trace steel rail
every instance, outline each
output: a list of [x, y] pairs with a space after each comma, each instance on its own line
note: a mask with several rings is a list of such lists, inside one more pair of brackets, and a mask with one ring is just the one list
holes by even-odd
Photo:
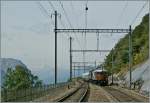
[[88, 91], [88, 87], [89, 89], [88, 85], [84, 93], [81, 97], [78, 102], [82, 102], [86, 96], [86, 95]]
[[71, 96], [77, 92], [80, 88], [80, 87], [76, 89], [72, 92], [62, 97], [55, 101], [59, 102], [63, 102], [64, 101]]
[[[137, 98], [135, 98], [132, 96], [130, 96], [130, 95], [123, 92], [117, 89], [110, 87], [106, 87], [108, 88], [104, 88], [107, 92], [113, 96], [117, 101], [118, 99], [118, 102], [143, 102]], [[115, 91], [119, 94], [120, 94], [124, 95], [122, 97], [118, 97], [116, 93], [114, 95], [113, 91]], [[127, 98], [124, 97], [125, 95], [126, 97]], [[111, 91], [111, 92], [110, 93], [110, 91]], [[124, 100], [123, 101], [123, 99], [124, 99]]]
[[[80, 86], [72, 92], [66, 95], [65, 95], [62, 97], [56, 100], [56, 102], [63, 102], [68, 99], [80, 90], [84, 88], [82, 86], [86, 85], [84, 84], [83, 84]], [[76, 101], [79, 102], [83, 101], [83, 100], [85, 97], [88, 90], [88, 86], [85, 88], [83, 89], [85, 89], [83, 95], [82, 94], [81, 98], [78, 98], [80, 99]]]

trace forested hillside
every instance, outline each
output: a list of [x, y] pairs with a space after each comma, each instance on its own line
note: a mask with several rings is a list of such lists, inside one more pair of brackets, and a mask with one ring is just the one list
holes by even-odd
[[[141, 23], [133, 30], [132, 31], [132, 57], [133, 55], [132, 62], [132, 67], [143, 62], [148, 59], [149, 53], [149, 14], [146, 14], [143, 18]], [[128, 66], [129, 56], [128, 52], [129, 46], [129, 34], [127, 34], [124, 38], [120, 39], [120, 40], [115, 46], [113, 52], [111, 51], [107, 57], [106, 58], [104, 63], [104, 67], [111, 72], [112, 64], [112, 54], [114, 54], [113, 57], [114, 65], [113, 72], [115, 73], [119, 73], [121, 75], [127, 72], [128, 70]]]

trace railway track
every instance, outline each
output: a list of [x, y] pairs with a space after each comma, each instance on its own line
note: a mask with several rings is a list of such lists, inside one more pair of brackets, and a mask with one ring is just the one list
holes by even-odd
[[110, 94], [119, 102], [143, 102], [143, 101], [128, 94], [117, 89], [110, 87], [103, 87], [105, 91], [106, 91]]
[[88, 96], [89, 93], [89, 97], [87, 98], [87, 95], [86, 98], [88, 99], [85, 99], [86, 102], [148, 102], [148, 99], [146, 99], [143, 97], [136, 95], [135, 96], [132, 92], [131, 94], [131, 91], [126, 92], [124, 89], [120, 89], [119, 87], [105, 86], [101, 86], [90, 83], [89, 91], [91, 92], [87, 93]]
[[149, 100], [147, 99], [139, 98], [139, 96], [133, 96], [131, 92], [132, 91], [127, 92], [126, 93], [124, 89], [120, 90], [117, 86], [116, 88], [111, 86], [107, 86], [103, 87], [93, 84], [88, 84], [87, 82], [83, 82], [83, 80], [78, 87], [69, 93], [60, 97], [56, 100], [54, 101], [57, 102], [146, 102]]
[[72, 92], [68, 94], [67, 94], [62, 97], [58, 99], [57, 98], [57, 102], [82, 102], [84, 99], [88, 90], [88, 83], [84, 82], [85, 83], [81, 84], [81, 86], [76, 89]]

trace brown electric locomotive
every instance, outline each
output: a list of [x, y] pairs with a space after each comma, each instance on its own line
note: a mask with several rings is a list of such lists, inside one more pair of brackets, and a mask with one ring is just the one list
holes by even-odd
[[108, 85], [108, 74], [106, 70], [102, 70], [99, 69], [92, 71], [89, 73], [89, 77], [90, 81], [96, 84], [103, 85], [103, 86]]

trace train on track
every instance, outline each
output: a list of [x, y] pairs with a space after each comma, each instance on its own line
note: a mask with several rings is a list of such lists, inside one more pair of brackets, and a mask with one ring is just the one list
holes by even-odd
[[91, 71], [89, 73], [89, 80], [93, 83], [101, 85], [105, 86], [103, 85], [108, 85], [108, 74], [106, 70], [102, 70], [98, 69], [97, 70]]
[[86, 80], [87, 80], [92, 83], [104, 86], [108, 85], [108, 72], [106, 70], [102, 69], [94, 69], [96, 70], [92, 70], [88, 73], [84, 74], [83, 75], [82, 77]]

